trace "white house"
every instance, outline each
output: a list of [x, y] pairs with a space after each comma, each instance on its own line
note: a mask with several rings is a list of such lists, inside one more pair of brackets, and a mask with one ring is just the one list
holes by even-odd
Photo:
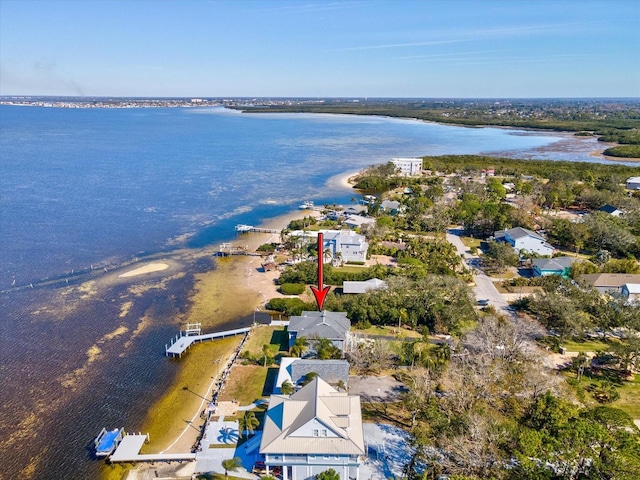
[[[306, 242], [314, 241], [317, 242], [317, 237], [319, 232], [323, 233], [323, 253], [328, 252], [333, 260], [339, 252], [343, 262], [365, 262], [369, 245], [365, 237], [350, 230], [333, 230], [305, 231], [299, 230], [290, 232], [288, 236], [294, 236], [299, 237]], [[325, 257], [325, 263], [329, 261]]]
[[271, 395], [268, 409], [265, 415], [264, 424], [260, 446], [260, 453], [265, 456], [265, 464], [268, 475], [269, 469], [277, 466], [281, 468], [283, 480], [311, 480], [316, 475], [331, 468], [339, 474], [341, 480], [359, 479], [359, 469], [362, 456], [366, 454], [363, 433], [360, 398], [335, 389], [319, 377], [315, 377], [311, 382], [290, 396], [278, 395]]
[[640, 190], [640, 177], [631, 177], [626, 180], [626, 188], [630, 190]]
[[636, 283], [627, 283], [621, 286], [621, 293], [624, 298], [630, 303], [636, 304], [640, 303], [640, 284]]
[[553, 254], [554, 248], [546, 242], [545, 238], [530, 230], [520, 227], [516, 227], [511, 229], [498, 231], [494, 232], [494, 238], [498, 241], [503, 241], [509, 243], [514, 249], [520, 253], [525, 252], [530, 252], [545, 256], [550, 256]]
[[407, 176], [411, 176], [420, 175], [422, 172], [422, 158], [392, 158], [391, 162], [395, 165], [401, 175]]
[[388, 284], [385, 281], [375, 278], [364, 281], [343, 281], [343, 294], [361, 294], [371, 290], [386, 289]]
[[375, 223], [375, 218], [358, 215], [351, 215], [346, 218], [342, 223], [350, 228], [359, 228], [365, 225]]

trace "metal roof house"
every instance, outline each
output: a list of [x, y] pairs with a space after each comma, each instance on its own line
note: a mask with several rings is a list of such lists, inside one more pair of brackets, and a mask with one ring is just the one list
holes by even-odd
[[315, 311], [303, 311], [300, 316], [291, 316], [288, 324], [289, 346], [291, 348], [297, 338], [304, 337], [308, 339], [313, 338], [325, 338], [331, 340], [334, 345], [344, 351], [345, 345], [350, 328], [351, 323], [345, 312], [329, 312], [325, 310], [321, 312]]
[[334, 469], [340, 476], [340, 480], [359, 479], [359, 467], [365, 450], [360, 401], [360, 397], [337, 391], [319, 377], [315, 377], [311, 382], [290, 396], [272, 395], [265, 416], [260, 448], [260, 453], [264, 456], [268, 474], [269, 469], [277, 466], [281, 468], [283, 480], [307, 480], [330, 468]]
[[626, 274], [604, 273], [598, 273], [594, 274], [589, 274], [581, 275], [579, 278], [595, 288], [602, 293], [609, 293], [616, 294], [620, 293], [624, 284], [640, 284], [640, 274]]
[[516, 227], [508, 230], [502, 230], [494, 232], [494, 238], [498, 241], [502, 241], [510, 244], [514, 249], [520, 253], [526, 251], [536, 253], [545, 256], [551, 256], [554, 250], [552, 246], [547, 243], [545, 238], [530, 230], [520, 227]]
[[568, 257], [547, 258], [539, 258], [533, 260], [533, 276], [559, 275], [568, 278], [571, 272], [571, 265], [580, 259], [573, 257]]
[[627, 283], [621, 286], [621, 294], [626, 298], [627, 302], [632, 304], [636, 304], [640, 303], [640, 284], [636, 283], [636, 284]]
[[626, 180], [626, 188], [630, 190], [640, 190], [640, 177], [631, 177]]
[[277, 378], [274, 389], [274, 394], [281, 393], [281, 385], [288, 380], [294, 387], [298, 387], [304, 380], [307, 374], [311, 373], [315, 373], [326, 382], [335, 386], [342, 383], [345, 387], [348, 383], [349, 369], [349, 364], [347, 360], [330, 360], [308, 359], [292, 357], [283, 357], [280, 361], [280, 365]]
[[606, 204], [597, 209], [600, 211], [610, 214], [610, 215], [618, 217], [624, 214], [624, 212], [616, 207], [612, 205], [608, 204]]
[[373, 290], [383, 289], [387, 287], [387, 283], [385, 281], [375, 278], [364, 281], [343, 281], [343, 294], [361, 294]]

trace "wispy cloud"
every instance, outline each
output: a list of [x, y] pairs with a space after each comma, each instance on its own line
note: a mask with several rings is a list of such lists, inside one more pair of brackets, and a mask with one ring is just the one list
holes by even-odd
[[477, 41], [480, 39], [490, 39], [508, 38], [525, 35], [549, 32], [561, 32], [566, 33], [569, 29], [589, 27], [593, 27], [597, 22], [589, 23], [558, 23], [533, 25], [501, 28], [493, 28], [473, 30], [461, 30], [448, 34], [448, 38], [444, 38], [415, 42], [376, 44], [347, 47], [333, 50], [334, 51], [356, 51], [369, 50], [396, 49], [438, 45]]

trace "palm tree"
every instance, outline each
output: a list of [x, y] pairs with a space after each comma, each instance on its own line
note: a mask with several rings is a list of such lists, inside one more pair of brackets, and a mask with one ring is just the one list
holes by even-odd
[[294, 387], [292, 383], [288, 380], [285, 380], [281, 385], [280, 389], [282, 394], [285, 395], [291, 395], [294, 391]]
[[239, 419], [239, 426], [241, 437], [243, 436], [245, 431], [247, 431], [247, 437], [249, 433], [254, 433], [256, 428], [260, 423], [253, 411], [245, 411], [244, 415]]
[[323, 256], [322, 260], [324, 263], [328, 263], [328, 261], [330, 261], [332, 257], [332, 251], [330, 248], [326, 248], [323, 252]]
[[300, 357], [304, 354], [307, 349], [308, 345], [308, 341], [304, 337], [300, 337], [295, 340], [293, 345], [290, 351], [291, 355], [296, 357]]
[[231, 459], [222, 460], [222, 467], [224, 468], [225, 472], [225, 477], [228, 477], [228, 471], [234, 471], [238, 469], [238, 468], [242, 466], [242, 462], [240, 458], [239, 457], [235, 457]]

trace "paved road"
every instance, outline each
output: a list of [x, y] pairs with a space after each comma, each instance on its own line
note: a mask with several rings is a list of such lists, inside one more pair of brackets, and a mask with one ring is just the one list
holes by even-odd
[[447, 231], [446, 237], [449, 242], [454, 245], [466, 264], [472, 271], [475, 285], [473, 289], [477, 300], [489, 300], [489, 304], [495, 306], [497, 310], [501, 310], [508, 315], [514, 315], [512, 311], [503, 295], [498, 291], [490, 277], [477, 268], [480, 257], [471, 255], [461, 239], [462, 229], [455, 228]]

